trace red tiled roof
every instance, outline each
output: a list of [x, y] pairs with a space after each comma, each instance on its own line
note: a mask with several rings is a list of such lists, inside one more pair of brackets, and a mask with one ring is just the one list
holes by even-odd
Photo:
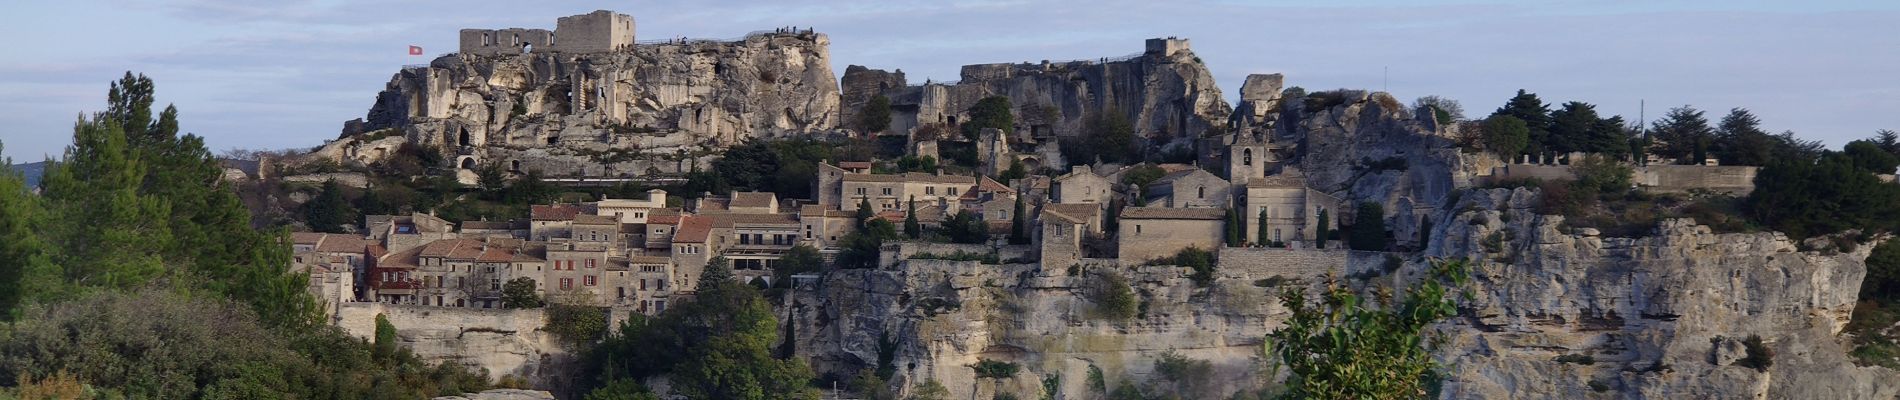
[[683, 216], [677, 215], [653, 215], [648, 217], [647, 224], [650, 225], [677, 225]]
[[679, 227], [673, 237], [674, 242], [687, 243], [706, 243], [712, 228], [712, 219], [706, 217], [682, 216]]
[[986, 176], [979, 179], [978, 191], [993, 192], [1012, 192], [1015, 190]]
[[363, 253], [373, 242], [353, 235], [335, 234], [328, 234], [323, 237], [321, 244], [317, 246], [316, 251], [322, 252], [341, 253]]
[[317, 245], [321, 241], [325, 234], [313, 232], [293, 232], [292, 235], [293, 244], [302, 245]]
[[848, 169], [872, 169], [872, 162], [861, 162], [841, 162], [837, 165], [841, 168]]
[[573, 223], [587, 225], [613, 225], [618, 223], [619, 221], [613, 217], [609, 216], [605, 216], [582, 214], [573, 215]]
[[1226, 218], [1226, 210], [1217, 208], [1177, 208], [1155, 207], [1125, 207], [1121, 213], [1121, 219], [1165, 219], [1188, 220], [1221, 220]]
[[581, 211], [579, 206], [562, 204], [563, 205], [531, 205], [531, 218], [534, 220], [570, 220]]
[[475, 260], [483, 255], [483, 244], [480, 240], [466, 239], [447, 239], [435, 241], [421, 247], [420, 257], [439, 257], [457, 260]]

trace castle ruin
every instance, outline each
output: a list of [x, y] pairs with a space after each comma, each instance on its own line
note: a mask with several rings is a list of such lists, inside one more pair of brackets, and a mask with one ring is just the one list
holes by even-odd
[[598, 10], [591, 13], [562, 17], [557, 20], [555, 30], [519, 28], [493, 29], [461, 29], [460, 34], [460, 52], [464, 54], [495, 55], [543, 52], [599, 53], [629, 49], [635, 42], [633, 17], [605, 10]]

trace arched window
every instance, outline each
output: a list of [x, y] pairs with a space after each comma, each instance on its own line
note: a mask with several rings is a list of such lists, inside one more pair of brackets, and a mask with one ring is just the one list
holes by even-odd
[[1253, 165], [1253, 154], [1251, 149], [1243, 149], [1242, 156], [1242, 161], [1243, 165], [1249, 166]]
[[1205, 197], [1205, 187], [1203, 186], [1198, 188], [1198, 198], [1204, 199]]
[[458, 142], [460, 146], [470, 146], [471, 142], [470, 135], [466, 127], [462, 127], [460, 131], [458, 138]]

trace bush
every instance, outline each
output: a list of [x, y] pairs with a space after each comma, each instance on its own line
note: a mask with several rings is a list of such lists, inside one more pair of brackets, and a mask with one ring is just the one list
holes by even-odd
[[1206, 250], [1191, 247], [1180, 250], [1176, 255], [1151, 261], [1149, 265], [1173, 265], [1187, 267], [1192, 270], [1189, 277], [1200, 287], [1207, 287], [1214, 279], [1213, 273], [1217, 263], [1214, 254]]
[[1139, 302], [1135, 295], [1126, 278], [1114, 272], [1093, 273], [1088, 292], [1089, 300], [1096, 304], [1095, 315], [1100, 318], [1111, 320], [1125, 320], [1135, 317], [1138, 311]]
[[1385, 251], [1388, 247], [1383, 207], [1379, 203], [1369, 202], [1362, 202], [1358, 207], [1351, 233], [1349, 247], [1354, 250], [1371, 251]]
[[980, 359], [979, 362], [970, 366], [974, 371], [978, 379], [1006, 379], [1014, 377], [1020, 369], [1020, 365], [1015, 363], [998, 361], [986, 359]]
[[554, 303], [547, 307], [547, 321], [545, 329], [562, 339], [570, 344], [577, 345], [587, 344], [600, 339], [605, 333], [608, 328], [608, 324], [606, 312], [603, 308], [580, 304], [572, 304]]
[[1554, 361], [1561, 363], [1570, 363], [1584, 365], [1593, 365], [1595, 361], [1592, 356], [1581, 354], [1566, 354], [1555, 357]]
[[1746, 352], [1746, 356], [1735, 363], [1738, 365], [1753, 368], [1760, 372], [1764, 372], [1773, 365], [1774, 351], [1765, 344], [1762, 338], [1758, 335], [1751, 335], [1743, 342]]

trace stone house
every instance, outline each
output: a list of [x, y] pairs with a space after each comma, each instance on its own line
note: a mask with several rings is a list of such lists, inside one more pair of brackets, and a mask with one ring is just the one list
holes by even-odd
[[647, 190], [648, 198], [643, 200], [605, 198], [594, 204], [598, 215], [615, 217], [619, 222], [627, 224], [645, 224], [652, 210], [666, 208], [667, 191], [659, 189]]
[[1199, 168], [1194, 168], [1166, 174], [1141, 190], [1147, 206], [1156, 207], [1191, 208], [1227, 208], [1232, 200], [1232, 185], [1226, 180]]
[[[1246, 203], [1241, 214], [1245, 226], [1244, 233], [1250, 243], [1301, 243], [1316, 240], [1319, 213], [1327, 212], [1331, 229], [1336, 232], [1342, 218], [1340, 200], [1323, 192], [1309, 188], [1301, 174], [1296, 170], [1290, 170], [1284, 173], [1255, 180], [1244, 185]], [[1266, 218], [1266, 237], [1260, 237], [1261, 216], [1264, 211]]]
[[1064, 268], [1077, 263], [1082, 257], [1082, 237], [1087, 234], [1086, 223], [1083, 219], [1068, 215], [1057, 210], [1045, 207], [1038, 218], [1038, 233], [1035, 237], [1041, 258], [1040, 263], [1045, 268]]
[[848, 173], [843, 176], [840, 210], [854, 213], [862, 201], [867, 200], [879, 210], [904, 210], [908, 201], [918, 201], [919, 205], [932, 204], [948, 208], [953, 207], [962, 195], [974, 189], [978, 182], [974, 177], [920, 173], [888, 174], [862, 174]]
[[1082, 224], [1083, 231], [1087, 234], [1093, 236], [1101, 236], [1104, 232], [1106, 212], [1105, 212], [1106, 204], [1094, 203], [1066, 204], [1051, 203], [1042, 205], [1046, 216], [1048, 211], [1053, 211], [1065, 216], [1076, 220]]
[[1226, 209], [1209, 208], [1125, 207], [1121, 212], [1119, 219], [1118, 243], [1119, 251], [1117, 257], [1126, 262], [1135, 263], [1174, 255], [1180, 250], [1191, 247], [1214, 251], [1221, 247], [1225, 237]]
[[1112, 187], [1110, 182], [1105, 178], [1097, 174], [1085, 166], [1073, 166], [1070, 173], [1054, 178], [1050, 191], [1053, 196], [1053, 201], [1057, 203], [1096, 203], [1105, 204], [1109, 202], [1112, 196]]

